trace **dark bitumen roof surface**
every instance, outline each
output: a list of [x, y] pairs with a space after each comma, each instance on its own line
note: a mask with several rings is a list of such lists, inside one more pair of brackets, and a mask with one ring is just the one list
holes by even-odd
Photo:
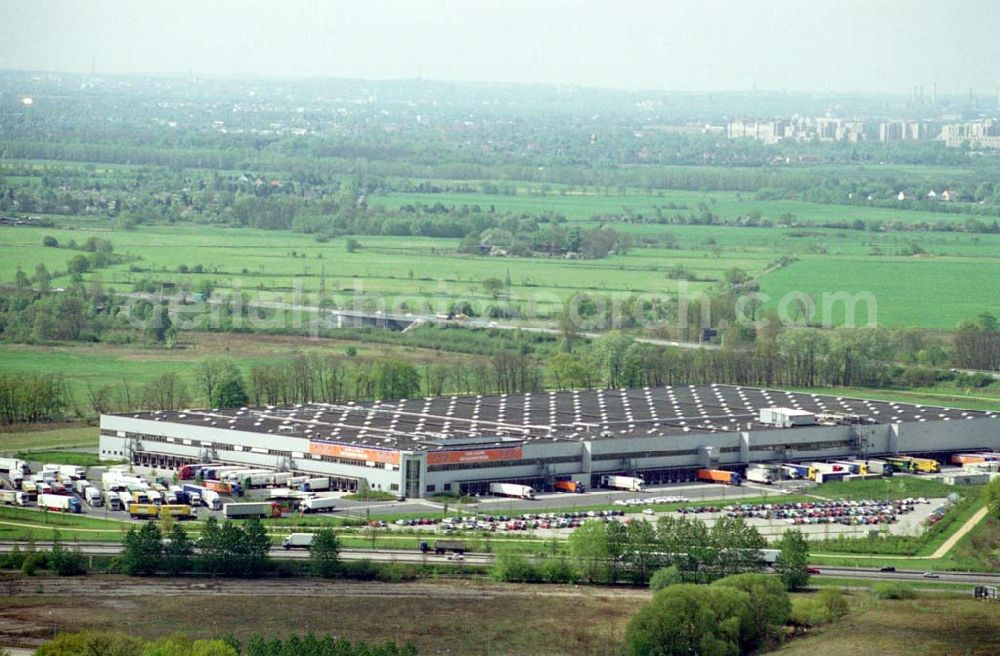
[[700, 385], [617, 389], [553, 391], [504, 395], [450, 396], [356, 403], [308, 403], [294, 405], [202, 410], [162, 411], [123, 414], [119, 416], [268, 434], [276, 434], [378, 448], [415, 449], [474, 449], [536, 441], [565, 441], [682, 434], [772, 428], [757, 422], [761, 408], [781, 407], [818, 413], [858, 415], [867, 423], [895, 423], [968, 419], [987, 416], [1000, 417], [998, 413], [726, 385]]

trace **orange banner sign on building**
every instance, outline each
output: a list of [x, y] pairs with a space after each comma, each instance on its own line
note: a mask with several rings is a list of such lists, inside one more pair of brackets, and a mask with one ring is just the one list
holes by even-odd
[[367, 448], [341, 444], [310, 441], [309, 446], [309, 453], [312, 454], [352, 460], [390, 464], [400, 464], [400, 454], [396, 451]]
[[510, 460], [517, 460], [523, 458], [523, 449], [519, 447], [510, 447], [506, 448], [500, 448], [473, 450], [457, 450], [434, 452], [429, 452], [427, 456], [427, 465], [453, 464], [476, 463]]

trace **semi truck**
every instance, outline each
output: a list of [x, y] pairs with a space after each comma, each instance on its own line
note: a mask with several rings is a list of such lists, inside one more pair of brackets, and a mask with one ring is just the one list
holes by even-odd
[[91, 507], [99, 507], [103, 505], [103, 499], [100, 491], [95, 487], [89, 486], [84, 489], [83, 498]]
[[585, 487], [583, 483], [570, 480], [560, 480], [555, 482], [554, 486], [557, 491], [576, 493], [581, 493], [585, 492]]
[[106, 490], [103, 493], [105, 506], [112, 511], [118, 511], [122, 510], [121, 500], [117, 492]]
[[[443, 555], [449, 552], [459, 554], [463, 554], [467, 551], [467, 547], [465, 541], [451, 540], [435, 540], [433, 548], [436, 555]], [[431, 548], [428, 542], [422, 541], [419, 546], [422, 552], [427, 553]]]
[[919, 473], [940, 473], [940, 464], [937, 460], [929, 458], [924, 458], [915, 457], [911, 458], [915, 463]]
[[224, 517], [231, 519], [242, 519], [254, 517], [261, 518], [281, 516], [281, 508], [277, 503], [269, 502], [242, 502], [240, 503], [229, 503], [223, 504], [222, 509]]
[[748, 467], [746, 475], [746, 481], [767, 485], [769, 485], [773, 483], [775, 479], [775, 472], [770, 469], [762, 467]]
[[535, 499], [534, 490], [531, 486], [509, 483], [491, 483], [489, 490], [491, 495], [507, 496], [525, 499]]
[[631, 491], [637, 492], [645, 490], [645, 483], [641, 478], [635, 477], [615, 475], [605, 475], [601, 477], [601, 483], [603, 487]]
[[43, 466], [43, 471], [50, 470], [56, 472], [57, 475], [67, 476], [72, 480], [74, 480], [86, 477], [86, 468], [79, 466], [67, 465], [47, 464]]
[[128, 507], [129, 514], [132, 518], [141, 519], [156, 519], [159, 515], [159, 507], [154, 504], [142, 503], [131, 503]]
[[696, 476], [699, 481], [703, 481], [738, 486], [741, 484], [741, 476], [736, 472], [723, 470], [699, 469]]
[[894, 472], [893, 466], [889, 463], [883, 460], [875, 459], [870, 459], [865, 461], [868, 468], [869, 473], [878, 474], [885, 477], [892, 476]]
[[330, 497], [323, 498], [321, 497], [310, 497], [303, 500], [300, 506], [304, 513], [324, 512], [330, 512], [334, 510], [338, 499]]
[[203, 480], [202, 487], [216, 492], [223, 495], [232, 496], [242, 496], [243, 494], [242, 486], [238, 483], [234, 482], [228, 482], [217, 480]]
[[193, 480], [198, 477], [198, 473], [202, 468], [211, 466], [216, 463], [198, 463], [194, 464], [181, 465], [178, 471], [178, 480]]
[[160, 518], [167, 517], [172, 517], [180, 520], [195, 519], [197, 516], [197, 511], [189, 506], [180, 504], [165, 504], [158, 507]]
[[28, 463], [20, 459], [8, 458], [0, 458], [0, 472], [10, 474], [19, 473], [23, 475], [30, 474], [30, 469]]
[[28, 494], [22, 491], [10, 490], [0, 490], [0, 504], [6, 505], [23, 506], [28, 506]]
[[301, 484], [300, 489], [305, 492], [313, 492], [329, 490], [330, 488], [330, 479], [326, 477], [322, 477], [318, 478], [311, 478]]
[[801, 479], [813, 479], [815, 476], [815, 470], [811, 466], [795, 463], [787, 463], [782, 465], [782, 469], [790, 478]]
[[851, 475], [858, 475], [867, 474], [867, 469], [865, 466], [865, 471], [862, 471], [862, 467], [858, 463], [849, 461], [834, 461], [833, 464], [841, 466]]
[[63, 495], [42, 494], [38, 495], [37, 504], [39, 508], [45, 508], [52, 511], [75, 513], [81, 513], [81, 505], [78, 498]]
[[289, 550], [295, 548], [310, 548], [312, 544], [314, 536], [314, 533], [294, 533], [285, 537], [282, 542], [283, 549]]

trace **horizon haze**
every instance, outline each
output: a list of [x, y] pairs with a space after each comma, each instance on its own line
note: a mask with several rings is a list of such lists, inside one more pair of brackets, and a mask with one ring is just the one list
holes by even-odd
[[383, 0], [369, 3], [236, 1], [148, 3], [45, 0], [28, 3], [1, 0], [0, 68], [105, 75], [191, 74], [203, 76], [294, 78], [428, 79], [446, 81], [571, 85], [626, 90], [716, 91], [771, 90], [908, 94], [917, 85], [941, 94], [998, 92], [997, 70], [987, 63], [1000, 61], [1000, 4], [984, 0], [967, 0], [957, 21], [954, 3], [939, 0], [866, 2], [859, 0], [737, 2], [724, 0], [651, 2], [528, 2], [523, 0], [476, 2]]

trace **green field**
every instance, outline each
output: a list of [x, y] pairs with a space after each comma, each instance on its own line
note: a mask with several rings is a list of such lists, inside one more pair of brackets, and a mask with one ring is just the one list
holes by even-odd
[[[786, 268], [770, 273], [763, 278], [762, 290], [771, 296], [770, 306], [776, 309], [782, 296], [791, 292], [804, 292], [816, 302], [818, 314], [814, 321], [824, 326], [844, 325], [846, 303], [837, 300], [832, 294], [844, 293], [860, 298], [859, 294], [869, 294], [874, 303], [858, 302], [855, 306], [854, 325], [864, 325], [871, 321], [883, 326], [920, 326], [950, 330], [960, 322], [988, 309], [1000, 307], [1000, 257], [893, 257], [881, 258], [850, 256], [808, 255]], [[828, 313], [823, 307], [829, 298]]]
[[[731, 220], [758, 211], [762, 218], [778, 222], [784, 214], [790, 214], [800, 221], [817, 223], [837, 221], [872, 220], [912, 223], [963, 222], [967, 215], [872, 207], [822, 204], [791, 200], [756, 200], [753, 193], [667, 190], [652, 193], [638, 190], [623, 194], [618, 190], [604, 192], [598, 189], [577, 190], [556, 189], [542, 196], [536, 186], [514, 196], [478, 193], [396, 193], [375, 197], [371, 203], [393, 209], [406, 205], [442, 203], [447, 206], [478, 205], [484, 208], [495, 207], [497, 211], [510, 212], [560, 212], [572, 221], [588, 221], [597, 215], [619, 215], [627, 213], [655, 218], [657, 206], [667, 218], [680, 213], [685, 215], [697, 212], [700, 203], [706, 204], [712, 213]], [[670, 204], [688, 209], [669, 209]]]
[[32, 426], [33, 430], [13, 431], [6, 429], [0, 429], [0, 453], [79, 447], [97, 447], [98, 439], [98, 429], [94, 427], [81, 425], [74, 425], [48, 429], [44, 426]]
[[[378, 294], [386, 310], [440, 312], [459, 297], [484, 306], [495, 301], [480, 284], [487, 278], [511, 279], [511, 301], [526, 311], [546, 319], [563, 299], [580, 292], [621, 294], [638, 293], [667, 295], [677, 293], [680, 284], [666, 276], [671, 267], [684, 266], [698, 279], [684, 285], [691, 292], [703, 291], [733, 266], [759, 277], [780, 256], [795, 256], [801, 261], [763, 276], [763, 290], [775, 300], [792, 290], [807, 293], [822, 305], [822, 294], [872, 292], [877, 302], [877, 321], [884, 326], [911, 325], [949, 329], [959, 321], [1000, 304], [994, 280], [1000, 277], [1000, 235], [953, 233], [874, 233], [854, 230], [765, 228], [691, 225], [613, 224], [615, 229], [663, 240], [669, 235], [676, 247], [634, 247], [626, 254], [595, 260], [570, 260], [550, 257], [508, 258], [456, 254], [458, 240], [415, 237], [358, 236], [362, 249], [349, 254], [343, 237], [319, 244], [309, 234], [190, 225], [144, 225], [133, 231], [114, 231], [98, 220], [59, 220], [63, 228], [0, 227], [0, 280], [12, 280], [18, 266], [30, 274], [39, 262], [58, 273], [77, 251], [41, 246], [42, 236], [51, 235], [65, 245], [71, 238], [81, 243], [92, 235], [112, 240], [116, 251], [133, 259], [88, 275], [121, 292], [145, 278], [191, 285], [209, 279], [221, 289], [240, 289], [267, 301], [316, 303], [321, 285], [336, 304], [349, 304], [360, 294]], [[553, 195], [497, 196], [453, 194], [409, 194], [387, 197], [385, 202], [511, 202], [509, 209], [556, 210], [588, 225], [586, 213], [609, 212], [633, 201], [649, 207], [667, 202], [690, 203], [702, 195], [687, 191], [675, 200], [654, 195]], [[713, 211], [723, 213], [755, 202], [735, 194], [711, 194]], [[930, 257], [899, 257], [915, 240]], [[834, 326], [843, 322], [843, 304], [837, 304], [828, 318]], [[204, 267], [204, 273], [177, 273], [181, 265]], [[804, 204], [827, 211], [842, 211], [840, 207]], [[69, 283], [64, 275], [54, 280], [55, 287]]]

